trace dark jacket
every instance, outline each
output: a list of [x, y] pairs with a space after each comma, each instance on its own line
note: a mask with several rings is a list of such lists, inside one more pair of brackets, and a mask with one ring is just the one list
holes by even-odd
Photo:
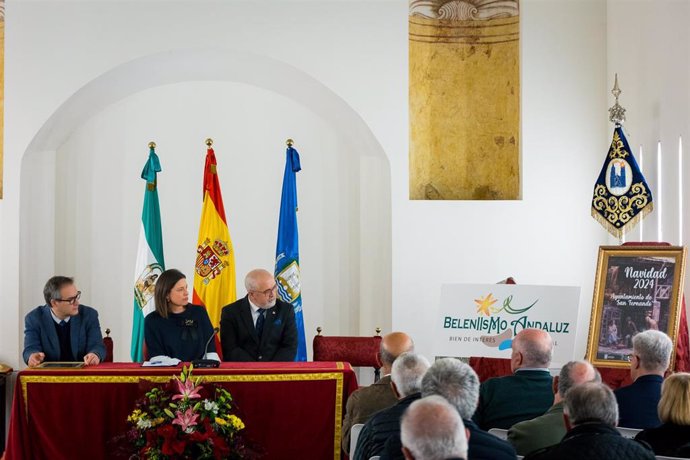
[[[146, 315], [144, 333], [148, 357], [167, 356], [187, 362], [203, 358], [207, 352], [215, 352], [215, 342], [209, 339], [213, 336], [213, 328], [206, 309], [200, 305], [187, 304], [185, 310], [180, 313], [169, 313], [167, 318], [162, 318], [156, 310]], [[208, 342], [208, 349], [205, 348]]]
[[623, 438], [616, 428], [602, 423], [584, 423], [573, 428], [567, 433], [559, 444], [536, 451], [525, 456], [525, 460], [580, 460], [584, 459], [591, 460], [655, 460], [654, 452], [647, 445], [634, 440]]
[[[665, 423], [658, 427], [644, 430], [637, 435], [635, 439], [647, 442], [653, 449], [656, 455], [683, 457], [687, 458], [687, 450], [686, 445], [690, 443], [690, 425], [679, 425], [671, 423]], [[682, 446], [686, 449], [681, 450]]]
[[508, 429], [516, 423], [543, 415], [553, 405], [554, 397], [552, 387], [552, 377], [548, 371], [542, 370], [517, 370], [513, 375], [489, 379], [481, 384], [478, 408], [473, 417], [474, 421], [484, 430], [495, 428]]
[[[400, 421], [403, 414], [408, 407], [415, 401], [421, 398], [421, 393], [418, 392], [401, 399], [394, 405], [375, 414], [364, 426], [359, 436], [353, 460], [367, 460], [373, 456], [379, 455], [383, 458], [388, 459], [404, 459], [401, 449], [402, 445], [400, 439]], [[386, 448], [386, 455], [382, 455], [385, 446]]]
[[463, 420], [465, 426], [468, 430], [470, 434], [468, 442], [468, 460], [514, 460], [516, 457], [516, 452], [514, 448], [510, 443], [495, 436], [481, 429], [472, 420]]
[[224, 361], [238, 361], [242, 362], [255, 361], [294, 361], [297, 349], [297, 331], [293, 306], [276, 298], [276, 305], [266, 311], [264, 330], [260, 341], [258, 337], [252, 317], [250, 304], [247, 295], [245, 297], [223, 308], [220, 323], [221, 343]]
[[637, 378], [631, 385], [614, 390], [619, 409], [619, 421], [618, 426], [622, 427], [643, 429], [658, 427], [661, 423], [658, 417], [657, 409], [661, 394], [661, 388], [663, 381], [663, 377], [656, 375], [647, 375]]
[[[23, 359], [28, 365], [28, 360], [31, 354], [42, 351], [45, 355], [44, 361], [60, 361], [60, 344], [51, 313], [50, 305], [43, 305], [37, 307], [27, 314], [25, 318], [25, 329]], [[93, 353], [97, 355], [102, 362], [106, 354], [99, 322], [97, 310], [85, 305], [79, 305], [78, 314], [70, 318], [70, 343], [73, 357], [72, 361], [82, 361], [86, 354]]]

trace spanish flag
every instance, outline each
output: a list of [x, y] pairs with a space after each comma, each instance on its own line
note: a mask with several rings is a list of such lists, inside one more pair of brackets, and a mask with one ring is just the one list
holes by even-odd
[[213, 327], [218, 327], [222, 308], [236, 300], [236, 287], [234, 253], [226, 218], [217, 172], [217, 164], [214, 151], [211, 147], [211, 142], [207, 141], [208, 146], [204, 170], [203, 189], [203, 202], [197, 247], [197, 254], [195, 268], [193, 298], [193, 303], [205, 306]]

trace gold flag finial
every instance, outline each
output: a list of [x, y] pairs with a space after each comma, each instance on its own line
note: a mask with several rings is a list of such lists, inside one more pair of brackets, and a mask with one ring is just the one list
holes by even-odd
[[288, 138], [286, 142], [286, 143], [288, 147], [292, 147], [294, 143], [293, 139], [289, 138]]
[[208, 138], [205, 140], [205, 144], [210, 148], [213, 144], [213, 140], [211, 138]]
[[153, 141], [152, 141], [148, 143], [148, 147], [151, 149], [155, 149], [156, 147], [156, 143]]
[[618, 82], [617, 74], [616, 72], [614, 86], [611, 92], [615, 98], [615, 102], [613, 106], [609, 108], [610, 118], [609, 116], [610, 121], [616, 124], [616, 126], [620, 126], [625, 120], [625, 113], [626, 109], [621, 106], [618, 101], [619, 97], [622, 92], [619, 87]]

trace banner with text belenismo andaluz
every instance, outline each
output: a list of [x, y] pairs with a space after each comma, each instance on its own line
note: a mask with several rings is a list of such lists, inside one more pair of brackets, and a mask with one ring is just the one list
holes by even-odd
[[579, 306], [580, 287], [493, 284], [447, 284], [442, 286], [440, 307], [436, 313], [434, 331], [435, 338], [433, 352], [436, 356], [510, 358], [512, 340], [515, 335], [525, 328], [535, 328], [547, 331], [554, 340], [554, 351], [552, 367], [558, 367], [573, 359]]

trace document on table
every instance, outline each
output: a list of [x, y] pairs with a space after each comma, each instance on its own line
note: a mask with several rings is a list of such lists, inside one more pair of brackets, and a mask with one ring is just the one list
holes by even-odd
[[176, 366], [181, 362], [179, 359], [166, 356], [155, 356], [148, 361], [142, 362], [142, 367], [172, 367]]

